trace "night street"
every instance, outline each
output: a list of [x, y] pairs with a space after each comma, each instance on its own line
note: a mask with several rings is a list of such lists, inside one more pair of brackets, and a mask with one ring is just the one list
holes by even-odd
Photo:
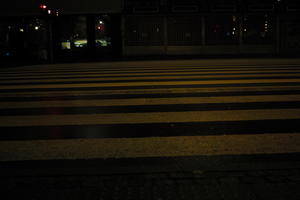
[[[15, 190], [19, 182], [29, 185], [27, 189], [19, 190], [26, 196], [40, 184], [44, 183], [43, 194], [36, 193], [38, 199], [54, 190], [59, 194], [48, 199], [62, 199], [62, 193], [81, 187], [76, 198], [73, 193], [66, 197], [77, 199], [81, 195], [90, 195], [91, 199], [98, 197], [97, 187], [85, 190], [86, 186], [78, 185], [90, 182], [96, 178], [98, 183], [108, 181], [107, 187], [118, 195], [117, 185], [126, 184], [133, 188], [139, 185], [141, 180], [151, 185], [143, 185], [139, 193], [134, 192], [134, 198], [142, 198], [144, 192], [150, 190], [149, 199], [172, 199], [165, 191], [175, 193], [174, 183], [179, 189], [188, 183], [194, 187], [182, 189], [183, 198], [175, 195], [174, 199], [199, 199], [200, 191], [209, 194], [206, 199], [285, 199], [285, 195], [293, 193], [288, 199], [299, 199], [300, 155], [300, 59], [213, 59], [205, 60], [145, 61], [89, 63], [42, 65], [1, 69], [0, 74], [0, 137], [1, 185], [8, 190]], [[230, 194], [227, 187], [235, 187], [236, 181], [240, 181], [239, 192]], [[54, 177], [58, 174], [64, 174], [65, 179], [61, 177], [55, 181], [62, 185], [53, 187]], [[258, 189], [249, 185], [261, 184], [263, 189]], [[201, 184], [205, 185], [206, 189], [196, 190]], [[102, 194], [110, 194], [109, 189], [104, 189]], [[65, 189], [69, 179], [74, 181]], [[220, 188], [214, 193], [212, 188]], [[285, 182], [284, 188], [279, 186]]]
[[177, 200], [300, 200], [300, 0], [87, 0], [83, 1], [51, 0], [11, 0], [2, 2], [0, 9], [0, 199], [11, 200]]

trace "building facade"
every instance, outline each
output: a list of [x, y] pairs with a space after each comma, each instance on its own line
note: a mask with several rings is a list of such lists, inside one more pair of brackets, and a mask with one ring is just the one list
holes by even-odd
[[24, 6], [24, 12], [2, 12], [0, 19], [0, 59], [27, 60], [40, 60], [46, 62], [76, 60], [96, 60], [110, 58], [116, 58], [124, 56], [151, 55], [246, 55], [252, 54], [259, 55], [300, 55], [300, 4], [298, 0], [170, 0], [113, 0], [107, 5], [95, 0], [77, 1], [70, 5], [65, 1], [40, 2], [48, 8], [30, 5], [30, 9]]
[[176, 0], [169, 0], [143, 1], [127, 0], [124, 5], [123, 14], [123, 29], [125, 30], [123, 52], [124, 55], [150, 54], [173, 55], [199, 55], [216, 54], [220, 55], [229, 54], [239, 55], [244, 54], [299, 54], [299, 47], [300, 36], [299, 31], [300, 7], [299, 1], [295, 0], [188, 0], [184, 1]]

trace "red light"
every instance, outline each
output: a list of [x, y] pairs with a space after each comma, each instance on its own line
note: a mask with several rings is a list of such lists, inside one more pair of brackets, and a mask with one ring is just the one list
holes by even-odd
[[46, 5], [42, 4], [41, 3], [39, 7], [41, 8], [39, 9], [46, 9], [48, 7]]

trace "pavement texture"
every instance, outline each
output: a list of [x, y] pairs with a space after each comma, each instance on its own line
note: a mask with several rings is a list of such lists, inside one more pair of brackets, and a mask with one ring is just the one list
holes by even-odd
[[268, 134], [264, 134], [253, 134], [249, 135], [245, 134], [235, 135], [199, 136], [156, 137], [138, 138], [125, 138], [83, 139], [54, 140], [16, 141], [1, 141], [0, 154], [1, 161], [44, 160], [60, 160], [69, 159], [73, 160], [84, 159], [90, 159], [129, 158], [169, 157], [183, 156], [212, 155], [240, 155], [263, 154], [293, 153], [300, 152], [300, 133], [288, 134]]
[[0, 69], [0, 177], [1, 199], [28, 199], [32, 200], [47, 199], [95, 199], [99, 200], [122, 199], [152, 199], [156, 200], [173, 199], [255, 199], [295, 199], [300, 200], [300, 80], [300, 59], [217, 59], [213, 60], [177, 60], [57, 64], [53, 65], [39, 65]]
[[32, 177], [2, 178], [0, 182], [0, 186], [4, 192], [2, 195], [7, 194], [6, 199], [18, 199], [20, 196], [23, 199], [62, 199], [67, 200], [96, 199], [100, 200], [113, 199], [153, 199], [157, 200], [190, 199], [213, 199], [217, 200], [226, 199], [237, 199], [252, 200], [259, 199], [298, 200], [300, 196], [300, 169], [292, 170], [266, 170], [244, 171], [234, 171], [220, 172], [216, 171], [206, 172], [197, 171], [188, 173], [168, 173], [128, 175], [92, 176], [73, 176], [47, 177]]
[[261, 200], [265, 199], [284, 200], [298, 200], [300, 196], [300, 163], [299, 154], [287, 155], [243, 157], [222, 157], [158, 158], [134, 160], [123, 160], [73, 161], [68, 163], [61, 161], [48, 161], [44, 164], [39, 161], [26, 163], [7, 163], [2, 166], [0, 184], [4, 195], [7, 194], [6, 199], [46, 199], [79, 199], [100, 199], [104, 200], [111, 199], [153, 199], [157, 200], [178, 199], [196, 199], [227, 200], [232, 199]]

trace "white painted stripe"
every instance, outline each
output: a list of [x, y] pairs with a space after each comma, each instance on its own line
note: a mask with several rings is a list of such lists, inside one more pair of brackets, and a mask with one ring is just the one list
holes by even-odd
[[26, 126], [50, 126], [73, 125], [113, 124], [134, 124], [159, 123], [194, 122], [206, 122], [229, 121], [261, 120], [290, 119], [300, 119], [300, 109], [279, 109], [275, 110], [245, 110], [223, 111], [201, 111], [179, 112], [164, 112], [142, 113], [128, 113], [106, 114], [92, 114], [58, 115], [48, 115], [26, 116], [0, 116], [0, 127], [8, 127], [15, 126], [13, 127]]
[[130, 158], [165, 157], [196, 156], [236, 155], [266, 154], [300, 153], [300, 133], [293, 134], [272, 134], [250, 135], [231, 135], [209, 136], [192, 136], [170, 137], [133, 138], [101, 139], [79, 139], [57, 140], [18, 141], [0, 141], [0, 161], [40, 160], [56, 160], [65, 159], [69, 160], [84, 159]]
[[279, 79], [281, 80], [273, 79], [260, 79], [258, 80], [223, 80], [201, 81], [171, 81], [163, 82], [165, 81], [159, 82], [160, 81], [152, 82], [136, 82], [114, 83], [92, 83], [70, 84], [63, 84], [31, 85], [16, 85], [4, 86], [0, 86], [0, 89], [24, 89], [45, 88], [43, 89], [50, 88], [74, 88], [79, 87], [83, 88], [88, 87], [116, 87], [137, 86], [162, 86], [171, 85], [176, 86], [181, 85], [185, 85], [218, 84], [245, 84], [250, 83], [248, 84], [255, 83], [283, 83], [300, 82], [300, 79]]
[[45, 101], [23, 102], [0, 102], [0, 109], [23, 108], [39, 108], [48, 107], [46, 108], [55, 107], [69, 107], [106, 106], [122, 106], [145, 105], [160, 105], [183, 104], [196, 104], [219, 103], [249, 103], [265, 102], [300, 101], [300, 95], [262, 95], [258, 96], [248, 96], [210, 97], [188, 97], [166, 98], [148, 98], [126, 99], [113, 99], [105, 100], [101, 99], [97, 100], [76, 100], [54, 101]]

